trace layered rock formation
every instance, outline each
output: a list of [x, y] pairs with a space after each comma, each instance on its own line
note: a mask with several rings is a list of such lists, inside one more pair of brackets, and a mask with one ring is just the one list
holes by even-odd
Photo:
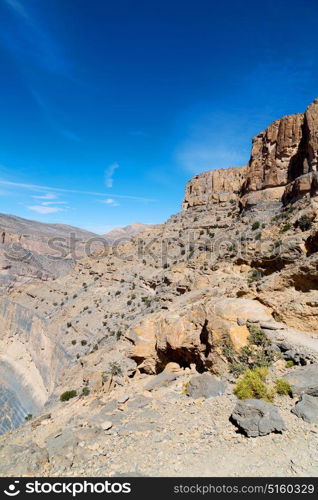
[[317, 172], [318, 162], [318, 99], [315, 99], [305, 112], [287, 116], [275, 121], [261, 133], [253, 138], [251, 156], [247, 166], [222, 170], [216, 170], [195, 176], [187, 183], [183, 206], [184, 210], [195, 207], [208, 208], [212, 203], [225, 202], [232, 198], [240, 197], [243, 206], [254, 205], [259, 202], [280, 200], [286, 203], [306, 194], [313, 196], [318, 192], [318, 176]]

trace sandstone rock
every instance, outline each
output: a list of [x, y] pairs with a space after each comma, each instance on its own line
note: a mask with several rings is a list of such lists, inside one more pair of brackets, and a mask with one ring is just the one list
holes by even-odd
[[197, 376], [192, 377], [189, 382], [187, 389], [187, 395], [195, 399], [202, 398], [209, 398], [218, 396], [224, 393], [226, 389], [226, 383], [218, 378], [207, 373], [202, 374]]
[[195, 207], [207, 207], [222, 201], [222, 202], [229, 201], [237, 198], [244, 180], [246, 171], [246, 166], [241, 167], [236, 167], [223, 170], [214, 170], [195, 176], [187, 183], [183, 205], [184, 210]]
[[299, 368], [294, 370], [285, 377], [291, 387], [293, 396], [296, 395], [300, 395], [303, 393], [313, 396], [318, 396], [318, 364], [314, 364], [301, 368]]
[[302, 394], [300, 401], [296, 403], [295, 407], [291, 410], [295, 415], [309, 423], [318, 423], [318, 397], [311, 396], [307, 394]]
[[167, 372], [173, 373], [177, 373], [181, 371], [181, 368], [179, 364], [178, 363], [170, 362], [165, 367], [164, 371]]
[[41, 425], [42, 424], [46, 421], [50, 419], [51, 419], [51, 413], [48, 413], [41, 416], [35, 420], [34, 419], [31, 423], [31, 428], [34, 429]]
[[188, 367], [194, 362], [199, 371], [206, 369], [215, 371], [222, 371], [220, 357], [216, 352], [216, 345], [228, 338], [232, 343], [234, 348], [238, 350], [247, 343], [249, 331], [246, 325], [238, 326], [237, 317], [242, 318], [245, 322], [252, 321], [271, 321], [270, 311], [257, 301], [246, 299], [233, 299], [229, 298], [221, 299], [212, 297], [182, 306], [178, 304], [177, 308], [148, 315], [127, 331], [127, 337], [134, 345], [129, 355], [139, 363], [139, 368], [147, 373], [154, 374], [159, 367], [163, 369], [169, 362], [178, 362], [179, 366]]
[[231, 420], [249, 437], [263, 436], [273, 432], [281, 432], [287, 429], [286, 428], [277, 408], [272, 404], [261, 400], [252, 399], [238, 402], [231, 416]]

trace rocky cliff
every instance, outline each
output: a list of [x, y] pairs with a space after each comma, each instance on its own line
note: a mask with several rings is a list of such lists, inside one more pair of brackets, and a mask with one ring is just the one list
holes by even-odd
[[214, 170], [195, 176], [188, 182], [183, 203], [183, 209], [194, 208], [206, 208], [214, 203], [225, 202], [232, 198], [240, 198], [243, 206], [255, 205], [259, 201], [279, 201], [287, 203], [307, 194], [313, 197], [318, 191], [318, 98], [304, 112], [287, 116], [275, 121], [259, 134], [253, 138], [251, 156], [247, 166], [220, 170]]

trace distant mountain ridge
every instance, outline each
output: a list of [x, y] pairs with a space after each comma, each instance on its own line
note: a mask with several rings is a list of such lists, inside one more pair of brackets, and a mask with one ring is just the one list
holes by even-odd
[[123, 238], [127, 240], [147, 230], [152, 229], [155, 225], [149, 225], [138, 222], [135, 222], [131, 224], [124, 227], [120, 227], [116, 228], [102, 236], [109, 241], [114, 241]]
[[134, 223], [123, 228], [117, 228], [102, 236], [77, 227], [61, 224], [44, 223], [11, 215], [0, 213], [0, 293], [7, 291], [11, 288], [34, 279], [46, 280], [50, 278], [54, 279], [61, 276], [70, 271], [76, 261], [91, 254], [96, 250], [103, 248], [103, 238], [108, 244], [122, 239], [124, 243], [137, 234], [152, 227], [139, 223]]

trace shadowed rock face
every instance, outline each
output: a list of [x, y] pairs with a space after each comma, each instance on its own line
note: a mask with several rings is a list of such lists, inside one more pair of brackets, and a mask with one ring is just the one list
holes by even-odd
[[[270, 201], [281, 200], [285, 202], [292, 201], [308, 193], [312, 196], [318, 192], [317, 168], [318, 164], [318, 98], [304, 112], [287, 116], [275, 121], [261, 133], [253, 138], [251, 156], [247, 166], [207, 172], [194, 177], [187, 183], [183, 206], [184, 210], [195, 207], [207, 208], [211, 203], [225, 202], [233, 198], [241, 198], [243, 206], [263, 201]], [[251, 197], [251, 193], [256, 193]]]

